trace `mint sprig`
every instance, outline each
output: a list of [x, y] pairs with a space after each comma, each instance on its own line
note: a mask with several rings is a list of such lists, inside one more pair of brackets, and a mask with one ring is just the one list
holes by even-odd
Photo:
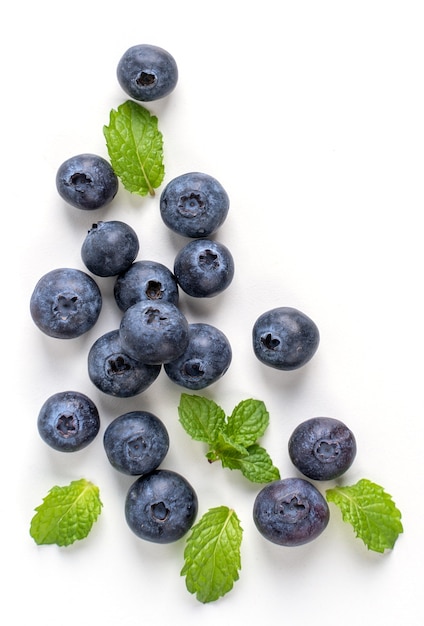
[[110, 112], [109, 126], [104, 126], [103, 130], [112, 167], [126, 189], [131, 192], [142, 196], [155, 195], [154, 189], [160, 186], [164, 178], [163, 149], [163, 137], [158, 128], [158, 119], [145, 108], [131, 100], [120, 105], [117, 109]]
[[228, 417], [220, 406], [212, 400], [199, 395], [181, 394], [178, 410], [180, 423], [192, 439], [209, 444], [206, 456], [210, 463], [220, 460], [223, 467], [233, 470], [240, 470], [245, 477], [252, 482], [259, 483], [266, 483], [280, 478], [279, 469], [274, 466], [268, 452], [256, 442], [265, 432], [269, 423], [269, 414], [263, 402], [259, 400], [251, 399], [244, 400], [239, 403]]
[[102, 506], [99, 495], [99, 488], [85, 479], [73, 481], [68, 486], [55, 486], [48, 492], [41, 505], [35, 508], [36, 513], [30, 523], [30, 535], [38, 545], [49, 544], [56, 544], [60, 546], [67, 546], [86, 537], [100, 514]]
[[379, 485], [367, 479], [361, 479], [355, 485], [347, 486], [337, 486], [326, 491], [326, 499], [340, 508], [343, 520], [352, 525], [357, 537], [362, 539], [368, 549], [382, 553], [387, 549], [392, 549], [398, 537], [403, 531], [401, 520], [401, 514], [389, 494]]
[[192, 527], [184, 552], [185, 562], [180, 574], [186, 577], [186, 586], [189, 592], [196, 595], [197, 599], [203, 603], [215, 601], [226, 594], [233, 588], [234, 582], [238, 580], [241, 567], [241, 561], [240, 550], [243, 532], [238, 518], [234, 510], [224, 506], [211, 509], [203, 515], [199, 522]]

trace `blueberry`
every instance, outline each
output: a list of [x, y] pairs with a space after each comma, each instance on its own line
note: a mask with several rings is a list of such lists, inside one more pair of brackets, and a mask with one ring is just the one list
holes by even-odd
[[179, 298], [179, 291], [176, 279], [170, 269], [161, 263], [155, 261], [145, 260], [141, 260], [135, 262], [125, 271], [117, 277], [114, 287], [114, 294], [115, 300], [118, 306], [122, 311], [126, 311], [132, 305], [140, 301], [167, 301], [178, 306]]
[[124, 313], [121, 320], [119, 332], [120, 339], [123, 350], [134, 359], [146, 364], [163, 364], [173, 360], [182, 354], [188, 345], [189, 335], [189, 326], [184, 314], [174, 305], [164, 301], [151, 302], [147, 301], [141, 301], [128, 308]]
[[111, 202], [118, 190], [118, 179], [110, 163], [100, 156], [88, 153], [84, 153], [71, 157], [62, 163], [56, 174], [56, 185], [59, 195], [69, 204], [76, 208], [84, 210], [93, 210], [102, 208]]
[[315, 417], [307, 420], [298, 425], [290, 437], [288, 447], [290, 458], [297, 469], [308, 478], [316, 480], [330, 480], [341, 476], [351, 466], [356, 455], [356, 440], [350, 429], [342, 422], [334, 418], [322, 417]]
[[45, 401], [40, 410], [37, 423], [39, 433], [44, 442], [56, 450], [64, 452], [74, 452], [82, 449], [89, 445], [98, 434], [100, 427], [100, 420], [97, 408], [91, 399], [80, 392], [72, 391], [64, 391], [52, 395]]
[[149, 365], [138, 361], [129, 356], [122, 348], [119, 335], [119, 330], [112, 330], [99, 337], [90, 348], [88, 355], [88, 372], [91, 382], [100, 390], [106, 394], [120, 398], [132, 397], [145, 391], [157, 378], [161, 369], [161, 365]]
[[88, 231], [81, 248], [81, 258], [88, 270], [94, 274], [103, 277], [116, 276], [128, 269], [135, 259], [139, 251], [139, 241], [136, 233], [132, 227], [122, 221], [112, 220], [110, 221], [101, 221], [94, 223]]
[[299, 546], [316, 539], [325, 529], [329, 520], [329, 509], [325, 499], [315, 486], [305, 479], [297, 478], [286, 478], [269, 483], [257, 494], [253, 509], [253, 517], [255, 525], [262, 536], [271, 542], [283, 546]]
[[174, 471], [162, 469], [157, 469], [140, 477], [129, 487], [125, 503], [125, 516], [129, 527], [139, 538], [156, 543], [163, 544], [174, 542], [182, 538], [191, 528], [197, 515], [198, 507], [198, 499], [195, 491], [188, 481], [182, 476]]
[[315, 323], [306, 315], [295, 308], [287, 307], [279, 307], [261, 314], [254, 324], [252, 333], [253, 349], [257, 358], [266, 365], [281, 370], [294, 370], [306, 364], [314, 355], [318, 347], [320, 338], [319, 331]]
[[210, 175], [198, 172], [191, 172], [179, 176], [170, 181], [161, 193], [160, 202], [160, 211], [163, 222], [172, 230], [180, 235], [192, 238], [207, 237], [216, 232], [226, 219], [229, 208], [229, 199], [225, 190], [219, 182]]
[[40, 330], [50, 337], [65, 339], [75, 338], [89, 331], [97, 321], [102, 307], [102, 298], [100, 290], [96, 282], [87, 274], [81, 270], [70, 268], [59, 268], [50, 271], [39, 279], [30, 298], [30, 313], [34, 322]]
[[157, 46], [146, 44], [139, 44], [131, 47], [122, 55], [117, 67], [117, 79], [124, 92], [132, 98], [138, 101], [149, 102], [165, 97], [175, 89], [178, 79], [178, 69], [174, 58], [169, 52]]
[[215, 296], [223, 291], [230, 285], [234, 276], [234, 260], [228, 248], [221, 243], [207, 239], [196, 239], [187, 243], [177, 254], [174, 261], [174, 271], [178, 284], [185, 293], [193, 297], [202, 298]]
[[175, 383], [183, 387], [193, 390], [200, 390], [212, 384], [222, 377], [229, 368], [232, 358], [232, 351], [229, 341], [223, 332], [208, 323], [194, 323], [189, 325], [189, 342], [185, 351], [175, 360], [164, 365], [164, 369], [169, 378]]
[[123, 473], [131, 475], [143, 475], [157, 469], [167, 454], [169, 447], [169, 437], [166, 427], [160, 419], [150, 412], [136, 410], [121, 415], [114, 419], [105, 430], [103, 444], [108, 460], [115, 469]]

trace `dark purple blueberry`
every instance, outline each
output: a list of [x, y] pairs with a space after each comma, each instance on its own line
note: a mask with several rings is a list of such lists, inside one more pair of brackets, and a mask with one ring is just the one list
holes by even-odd
[[50, 337], [65, 339], [75, 338], [89, 331], [97, 321], [102, 307], [102, 297], [99, 287], [92, 277], [78, 269], [68, 268], [59, 268], [51, 271], [40, 278], [33, 291], [30, 301], [30, 313], [34, 322], [40, 330]]
[[225, 290], [232, 282], [234, 275], [234, 260], [228, 248], [221, 243], [207, 239], [195, 239], [186, 244], [176, 255], [174, 263], [174, 271], [178, 284], [185, 293], [193, 297], [202, 298], [215, 296]]
[[329, 520], [329, 509], [325, 499], [312, 483], [304, 479], [298, 478], [286, 478], [269, 483], [257, 494], [253, 509], [253, 517], [255, 525], [263, 537], [273, 543], [283, 546], [297, 546], [305, 544], [317, 538], [325, 529]]
[[153, 303], [157, 301], [167, 301], [178, 306], [179, 298], [179, 293], [177, 281], [170, 269], [161, 263], [155, 261], [145, 260], [140, 260], [135, 262], [125, 271], [117, 277], [114, 287], [114, 296], [119, 309], [125, 311], [134, 304], [140, 301], [150, 301]]
[[150, 473], [139, 477], [130, 487], [126, 497], [125, 506], [125, 516], [129, 527], [139, 538], [161, 544], [165, 544], [177, 541], [183, 537], [191, 528], [196, 518], [198, 510], [198, 499], [195, 491], [189, 482], [181, 475], [173, 471], [162, 469], [157, 469]]
[[178, 69], [174, 58], [169, 52], [157, 46], [146, 44], [139, 44], [131, 47], [122, 55], [117, 67], [117, 78], [120, 85], [126, 94], [137, 101], [148, 102], [163, 98], [173, 91], [178, 81]]
[[136, 233], [132, 227], [123, 222], [115, 220], [109, 221], [101, 221], [94, 223], [88, 231], [81, 248], [81, 256], [82, 260], [89, 271], [98, 276], [104, 277], [115, 276], [128, 269], [135, 259], [139, 251], [139, 241]]
[[111, 422], [105, 430], [103, 442], [108, 460], [115, 469], [123, 473], [131, 475], [142, 475], [157, 469], [167, 454], [169, 447], [169, 437], [166, 427], [160, 419], [150, 412], [137, 410], [120, 415]]
[[289, 440], [288, 449], [291, 460], [297, 469], [308, 478], [316, 480], [330, 480], [341, 476], [351, 466], [356, 455], [356, 440], [351, 430], [342, 422], [334, 418], [322, 417], [315, 417], [307, 420], [298, 425], [293, 432]]
[[143, 392], [155, 381], [161, 370], [161, 365], [151, 365], [139, 362], [128, 355], [123, 349], [120, 341], [119, 330], [114, 330], [106, 333], [97, 339], [88, 353], [88, 373], [91, 381], [101, 391], [109, 395], [122, 398], [134, 396]]
[[59, 195], [69, 204], [76, 208], [84, 210], [93, 210], [102, 208], [111, 202], [118, 190], [118, 179], [110, 163], [100, 156], [88, 153], [84, 153], [71, 157], [62, 163], [56, 174], [56, 185]]
[[253, 326], [252, 335], [253, 349], [256, 357], [264, 364], [280, 370], [294, 370], [303, 366], [312, 358], [318, 347], [320, 339], [319, 331], [316, 325], [307, 315], [292, 307], [278, 307], [265, 312], [256, 321]]
[[97, 408], [91, 399], [80, 392], [72, 391], [64, 391], [52, 395], [45, 401], [40, 410], [37, 423], [39, 433], [44, 442], [56, 450], [63, 452], [73, 452], [81, 450], [90, 444], [98, 434], [100, 427], [100, 420]]

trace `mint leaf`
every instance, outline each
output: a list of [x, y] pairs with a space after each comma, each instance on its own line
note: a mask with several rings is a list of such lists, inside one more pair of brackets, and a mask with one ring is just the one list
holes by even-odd
[[382, 487], [366, 479], [361, 479], [353, 486], [338, 486], [326, 491], [327, 501], [332, 502], [340, 508], [343, 520], [350, 523], [354, 528], [357, 537], [362, 539], [368, 549], [382, 553], [387, 549], [392, 549], [399, 535], [403, 530], [400, 512], [395, 505], [390, 495], [386, 493]]
[[179, 420], [186, 431], [193, 439], [211, 444], [217, 441], [220, 432], [224, 427], [226, 417], [224, 411], [213, 401], [198, 395], [181, 394], [180, 403], [178, 408]]
[[235, 511], [225, 506], [221, 506], [209, 510], [191, 530], [191, 533], [187, 540], [184, 552], [185, 563], [181, 571], [181, 575], [186, 577], [186, 586], [189, 592], [196, 595], [197, 599], [203, 603], [215, 601], [230, 591], [233, 587], [234, 582], [238, 580], [241, 567], [241, 561], [240, 550], [243, 531]]
[[220, 453], [219, 457], [223, 466], [233, 470], [236, 469], [240, 470], [245, 477], [252, 482], [259, 483], [267, 483], [280, 478], [279, 470], [274, 466], [270, 457], [266, 450], [257, 444], [253, 444], [246, 449], [247, 454], [240, 454], [235, 450], [231, 451], [228, 449]]
[[256, 442], [257, 439], [263, 435], [267, 428], [269, 423], [269, 414], [263, 402], [259, 400], [249, 399], [240, 402], [234, 409], [232, 413], [229, 417], [225, 429], [225, 433], [231, 438], [234, 443], [238, 443], [246, 447]]
[[36, 513], [31, 521], [30, 534], [38, 545], [47, 544], [56, 544], [60, 546], [66, 546], [86, 537], [100, 514], [102, 505], [100, 500], [98, 487], [84, 479], [71, 482], [68, 486], [54, 486], [43, 500], [42, 504], [35, 509]]
[[111, 109], [109, 126], [104, 126], [103, 130], [112, 167], [126, 189], [131, 192], [143, 196], [148, 194], [155, 196], [154, 189], [160, 186], [164, 178], [163, 151], [163, 137], [158, 128], [158, 119], [142, 106], [129, 99], [115, 110]]

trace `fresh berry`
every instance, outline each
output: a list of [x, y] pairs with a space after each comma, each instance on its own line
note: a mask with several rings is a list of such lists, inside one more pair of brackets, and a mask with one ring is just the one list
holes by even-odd
[[178, 69], [174, 58], [169, 52], [157, 46], [146, 44], [139, 44], [131, 47], [122, 55], [117, 67], [117, 79], [124, 92], [132, 98], [138, 101], [149, 102], [165, 97], [175, 89], [178, 79]]
[[179, 291], [176, 279], [170, 269], [161, 263], [144, 259], [135, 262], [125, 271], [117, 277], [114, 287], [114, 296], [119, 309], [125, 311], [134, 304], [140, 301], [150, 301], [153, 303], [157, 301], [167, 301], [178, 306], [179, 298]]
[[62, 163], [56, 174], [56, 185], [59, 195], [69, 204], [76, 208], [84, 210], [93, 210], [102, 208], [112, 201], [118, 190], [118, 179], [110, 163], [102, 157], [95, 154], [85, 153], [71, 157]]
[[207, 239], [194, 239], [181, 248], [174, 259], [174, 274], [181, 289], [190, 296], [199, 298], [212, 297], [218, 295], [230, 285], [234, 276], [234, 260], [228, 248], [221, 243]]
[[81, 258], [87, 269], [94, 274], [101, 277], [116, 276], [128, 269], [135, 259], [139, 251], [139, 242], [137, 234], [132, 227], [122, 221], [113, 220], [109, 221], [100, 221], [92, 225], [87, 234], [83, 242], [81, 249]]

